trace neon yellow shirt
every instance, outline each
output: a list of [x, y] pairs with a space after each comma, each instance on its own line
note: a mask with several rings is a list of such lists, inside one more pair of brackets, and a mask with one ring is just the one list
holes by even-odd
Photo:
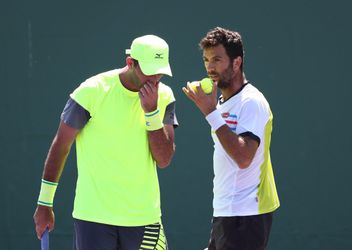
[[[144, 111], [142, 110], [138, 93], [127, 90], [121, 83], [119, 79], [119, 70], [114, 70], [94, 76], [83, 83], [69, 96], [91, 113], [91, 117], [89, 121], [81, 131], [76, 139], [78, 175], [74, 205], [73, 218], [112, 225], [129, 226], [138, 226], [150, 224], [160, 221], [161, 214], [160, 205], [160, 195], [156, 164], [152, 157], [149, 147], [147, 133], [145, 128]], [[175, 100], [171, 89], [160, 82], [158, 105], [162, 118], [164, 117], [166, 106]]]

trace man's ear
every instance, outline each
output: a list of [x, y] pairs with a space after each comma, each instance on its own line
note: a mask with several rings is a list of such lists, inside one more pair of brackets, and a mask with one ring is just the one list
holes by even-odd
[[135, 65], [134, 64], [132, 57], [128, 56], [127, 58], [126, 56], [126, 65], [130, 68], [131, 68]]
[[242, 58], [239, 56], [237, 57], [233, 60], [233, 70], [239, 70], [241, 66], [242, 62]]

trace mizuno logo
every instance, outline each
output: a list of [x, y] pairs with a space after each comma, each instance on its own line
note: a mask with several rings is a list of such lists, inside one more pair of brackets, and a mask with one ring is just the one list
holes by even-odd
[[158, 53], [155, 54], [155, 59], [163, 59], [162, 55], [164, 54], [160, 53], [161, 54]]

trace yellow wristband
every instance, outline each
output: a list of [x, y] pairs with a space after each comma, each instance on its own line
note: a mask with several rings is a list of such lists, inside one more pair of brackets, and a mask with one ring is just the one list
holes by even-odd
[[55, 194], [58, 183], [51, 182], [46, 180], [42, 179], [41, 187], [39, 196], [37, 204], [45, 206], [52, 207]]
[[163, 127], [163, 124], [160, 117], [160, 113], [158, 109], [152, 112], [146, 113], [145, 114], [146, 130], [148, 131], [152, 131], [157, 130]]

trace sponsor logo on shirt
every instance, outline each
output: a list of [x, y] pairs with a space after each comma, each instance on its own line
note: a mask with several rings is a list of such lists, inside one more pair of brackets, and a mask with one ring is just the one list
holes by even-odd
[[237, 115], [229, 113], [230, 112], [224, 112], [226, 113], [222, 113], [222, 117], [223, 117], [225, 121], [232, 131], [236, 131], [237, 125]]

